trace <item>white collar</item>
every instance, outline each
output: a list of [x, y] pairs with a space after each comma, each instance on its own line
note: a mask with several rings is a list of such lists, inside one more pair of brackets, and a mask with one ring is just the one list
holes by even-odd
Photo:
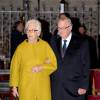
[[72, 36], [72, 33], [70, 33], [68, 37], [65, 39], [62, 38], [62, 42], [64, 40], [70, 41]]
[[67, 40], [67, 47], [69, 45], [72, 35], [72, 33], [70, 33], [68, 37], [65, 39], [62, 38], [62, 47], [64, 43], [64, 40]]

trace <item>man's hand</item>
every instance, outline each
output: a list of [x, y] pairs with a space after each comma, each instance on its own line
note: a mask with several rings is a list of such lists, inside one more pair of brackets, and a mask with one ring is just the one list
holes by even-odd
[[50, 62], [49, 58], [46, 58], [45, 62], [43, 63], [50, 64]]
[[19, 95], [16, 87], [13, 87], [12, 89], [12, 93], [14, 97], [19, 97]]
[[78, 90], [78, 94], [81, 95], [85, 94], [86, 93], [86, 89], [79, 88]]

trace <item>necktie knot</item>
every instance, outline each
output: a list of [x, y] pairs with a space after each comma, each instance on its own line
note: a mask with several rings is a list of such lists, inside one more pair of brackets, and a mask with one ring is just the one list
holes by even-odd
[[64, 46], [66, 44], [67, 40], [63, 40], [64, 42]]

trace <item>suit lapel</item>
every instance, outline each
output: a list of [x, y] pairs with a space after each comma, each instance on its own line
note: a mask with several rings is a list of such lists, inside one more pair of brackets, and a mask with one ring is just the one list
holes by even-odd
[[65, 53], [64, 58], [69, 55], [72, 54], [75, 49], [76, 49], [78, 45], [77, 44], [77, 40], [75, 38], [74, 34], [72, 34], [72, 37], [68, 46]]
[[60, 55], [61, 53], [61, 48], [60, 50], [61, 46], [61, 38], [59, 37], [56, 42], [57, 44], [57, 48]]
[[72, 37], [68, 47], [67, 47], [64, 57], [62, 58], [62, 53], [61, 48], [62, 50], [61, 45], [61, 37], [57, 38], [56, 42], [57, 50], [61, 59], [63, 59], [65, 58], [65, 56], [71, 53], [73, 49], [74, 45], [74, 38], [72, 34]]
[[61, 38], [60, 37], [56, 40], [57, 50], [59, 54], [60, 58], [62, 58], [61, 53]]
[[61, 51], [61, 38], [59, 38], [61, 37], [57, 38], [56, 43], [58, 53], [61, 59], [62, 59], [63, 59], [69, 55], [70, 55], [75, 52], [72, 51], [74, 51], [79, 47], [80, 43], [77, 38], [76, 34], [72, 33], [72, 36], [69, 44], [66, 50], [64, 57], [62, 58]]

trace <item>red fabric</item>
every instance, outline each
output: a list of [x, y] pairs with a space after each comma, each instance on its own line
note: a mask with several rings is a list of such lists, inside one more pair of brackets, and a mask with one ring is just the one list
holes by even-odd
[[88, 95], [88, 100], [100, 100], [100, 96], [96, 96], [90, 95], [89, 97]]
[[100, 90], [100, 70], [94, 70], [93, 72], [94, 82], [95, 88], [96, 90]]

